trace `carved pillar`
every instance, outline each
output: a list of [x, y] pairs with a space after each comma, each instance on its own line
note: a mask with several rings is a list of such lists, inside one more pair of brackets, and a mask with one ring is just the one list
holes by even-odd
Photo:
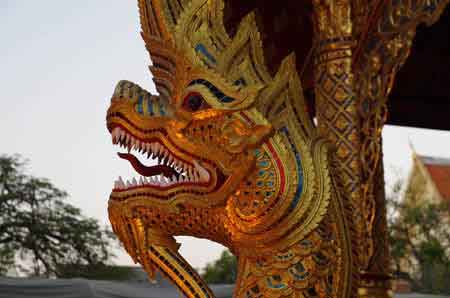
[[371, 225], [372, 243], [371, 254], [366, 268], [363, 268], [360, 278], [360, 286], [358, 291], [359, 297], [392, 297], [391, 283], [390, 257], [387, 236], [387, 228], [386, 211], [385, 194], [384, 171], [382, 159], [381, 159], [376, 169], [376, 175], [373, 181], [373, 196], [370, 196], [373, 200], [375, 208]]
[[386, 212], [384, 186], [384, 175], [382, 157], [382, 151], [381, 132], [387, 116], [387, 101], [398, 71], [403, 65], [409, 55], [415, 34], [416, 28], [421, 22], [430, 25], [436, 21], [449, 1], [445, 0], [418, 1], [378, 2], [377, 6], [372, 9], [373, 13], [368, 31], [359, 42], [354, 60], [354, 67], [356, 78], [355, 89], [360, 101], [361, 123], [361, 167], [362, 199], [364, 215], [367, 226], [365, 237], [369, 241], [363, 242], [363, 249], [367, 252], [361, 263], [360, 287], [359, 292], [360, 297], [391, 297], [390, 284], [390, 271], [389, 252], [386, 232]]
[[314, 2], [315, 26], [315, 64], [314, 68], [316, 108], [319, 132], [335, 146], [335, 160], [340, 171], [337, 178], [348, 212], [348, 222], [351, 226], [352, 234], [352, 252], [354, 265], [353, 288], [353, 293], [357, 292], [359, 273], [359, 267], [362, 245], [361, 241], [365, 226], [361, 200], [361, 170], [359, 153], [361, 148], [360, 137], [360, 117], [358, 99], [355, 93], [354, 84], [354, 76], [352, 68], [352, 56], [355, 43], [352, 34], [351, 11], [349, 1], [322, 1], [318, 0]]

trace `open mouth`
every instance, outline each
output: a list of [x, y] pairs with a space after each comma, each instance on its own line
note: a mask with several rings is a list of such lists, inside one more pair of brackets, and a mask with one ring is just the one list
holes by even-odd
[[[211, 176], [208, 170], [202, 166], [201, 162], [192, 157], [192, 161], [187, 161], [179, 157], [168, 149], [161, 140], [156, 139], [140, 140], [129, 133], [117, 125], [111, 133], [113, 144], [118, 145], [128, 152], [118, 152], [119, 157], [128, 161], [140, 176], [124, 181], [121, 176], [115, 181], [113, 192], [120, 192], [138, 188], [148, 187], [157, 188], [171, 188], [183, 185], [193, 185], [206, 186], [210, 184], [211, 180]], [[144, 160], [152, 165], [147, 166], [140, 160]]]

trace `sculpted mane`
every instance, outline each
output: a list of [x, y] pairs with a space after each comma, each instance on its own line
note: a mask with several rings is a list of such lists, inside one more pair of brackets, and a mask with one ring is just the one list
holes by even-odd
[[[381, 73], [380, 52], [387, 57], [394, 55], [392, 42], [408, 46], [395, 49], [395, 55], [408, 52], [410, 44], [398, 40], [410, 38], [410, 32], [395, 34], [394, 6], [375, 5], [377, 14], [366, 24], [364, 20], [370, 18], [364, 1], [313, 1], [314, 27], [313, 52], [315, 115], [307, 105], [299, 75], [296, 58], [294, 52], [283, 58], [276, 71], [268, 71], [256, 13], [251, 11], [242, 18], [231, 35], [224, 25], [224, 0], [138, 0], [142, 35], [152, 62], [150, 68], [158, 94], [151, 94], [132, 82], [122, 81], [117, 84], [107, 114], [107, 127], [116, 146], [125, 148], [118, 154], [136, 170], [137, 176], [126, 181], [119, 177], [109, 198], [109, 217], [114, 230], [135, 262], [139, 262], [152, 277], [157, 269], [173, 282], [186, 297], [213, 297], [212, 291], [180, 254], [174, 236], [185, 235], [209, 239], [225, 245], [237, 256], [239, 263], [234, 298], [279, 297], [340, 297], [369, 296], [368, 289], [385, 294], [389, 278], [385, 271], [387, 250], [382, 239], [374, 239], [374, 231], [382, 230], [383, 217], [377, 219], [377, 214], [374, 182], [380, 167], [380, 135], [384, 110], [382, 101], [369, 96], [387, 97], [391, 80], [398, 68], [395, 63], [386, 63]], [[407, 10], [411, 28], [419, 23], [413, 16], [436, 20], [438, 12], [432, 12], [424, 6], [404, 4], [396, 3]], [[373, 41], [366, 34], [387, 29], [392, 30]], [[432, 8], [442, 12], [442, 1]], [[369, 271], [378, 266], [380, 274]], [[317, 117], [317, 127], [312, 117]]]

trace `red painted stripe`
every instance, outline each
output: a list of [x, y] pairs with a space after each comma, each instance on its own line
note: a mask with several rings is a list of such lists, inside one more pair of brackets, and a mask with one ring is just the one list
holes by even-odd
[[272, 145], [270, 141], [269, 140], [266, 144], [271, 153], [274, 157], [278, 168], [280, 173], [280, 193], [283, 193], [285, 189], [285, 176], [284, 169], [282, 165], [282, 163], [278, 155]]
[[245, 118], [249, 123], [253, 125], [255, 124], [245, 113], [241, 111], [240, 114], [243, 118]]

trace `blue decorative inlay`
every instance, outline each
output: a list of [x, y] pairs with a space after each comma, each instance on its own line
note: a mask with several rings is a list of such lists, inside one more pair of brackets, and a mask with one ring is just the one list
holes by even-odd
[[152, 116], [154, 115], [153, 108], [153, 103], [151, 99], [148, 99], [147, 102], [147, 107], [148, 113]]
[[214, 64], [216, 64], [216, 59], [210, 54], [206, 48], [202, 43], [198, 43], [195, 47], [195, 51], [198, 52], [202, 53], [208, 60]]
[[260, 161], [259, 164], [259, 166], [263, 167], [267, 167], [269, 165], [268, 161]]
[[310, 274], [304, 267], [301, 263], [297, 263], [294, 267], [295, 268], [290, 268], [289, 271], [294, 277], [297, 280], [304, 280], [309, 277]]
[[138, 99], [137, 108], [137, 112], [141, 114], [143, 114], [143, 97], [141, 94]]
[[267, 283], [270, 288], [278, 289], [285, 288], [286, 288], [286, 285], [282, 283], [276, 284], [275, 285], [272, 281], [272, 278], [268, 277], [270, 278], [267, 278]]
[[161, 116], [165, 116], [166, 112], [165, 114], [165, 111], [163, 103], [160, 102], [159, 105], [159, 109]]
[[279, 130], [284, 133], [285, 133], [288, 140], [291, 146], [292, 151], [293, 151], [295, 156], [297, 167], [298, 184], [297, 187], [294, 197], [289, 208], [288, 212], [292, 211], [298, 204], [301, 198], [301, 196], [303, 188], [303, 184], [304, 180], [303, 171], [300, 155], [295, 146], [291, 138], [288, 130], [287, 127], [283, 127]]
[[210, 92], [221, 102], [226, 103], [233, 102], [235, 99], [231, 97], [227, 96], [220, 90], [218, 88], [208, 81], [203, 79], [198, 79], [191, 81], [188, 86], [197, 85], [197, 84], [202, 85], [209, 89]]

